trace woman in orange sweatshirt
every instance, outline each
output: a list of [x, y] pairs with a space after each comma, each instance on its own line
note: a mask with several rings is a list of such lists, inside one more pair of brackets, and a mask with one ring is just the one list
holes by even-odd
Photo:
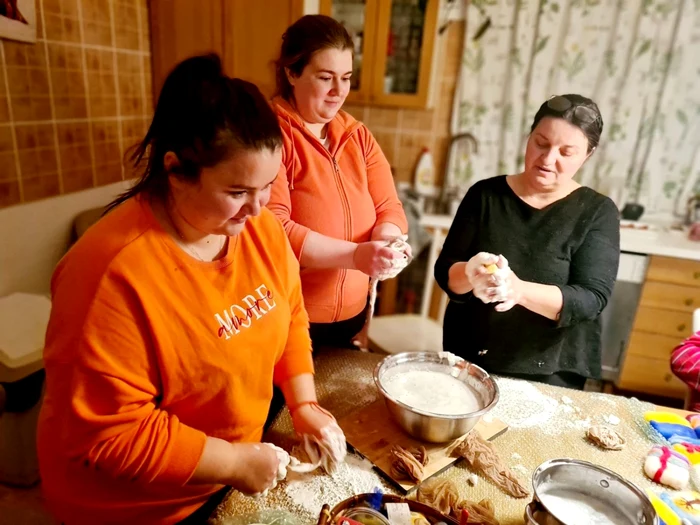
[[407, 233], [407, 220], [396, 192], [389, 164], [377, 143], [367, 128], [341, 109], [349, 91], [353, 60], [353, 41], [343, 26], [332, 18], [320, 15], [306, 15], [296, 22], [285, 32], [277, 69], [277, 96], [273, 101], [283, 133], [282, 168], [273, 186], [269, 207], [282, 221], [294, 251], [300, 262], [303, 294], [311, 323], [311, 335], [314, 346], [352, 347], [351, 340], [363, 327], [368, 296], [369, 278], [378, 276], [391, 265], [391, 260], [403, 256], [387, 248], [387, 242]]
[[148, 133], [134, 154], [135, 165], [146, 164], [142, 180], [113, 203], [108, 214], [92, 227], [59, 263], [52, 280], [53, 303], [44, 352], [47, 386], [38, 429], [39, 462], [46, 500], [64, 524], [149, 524], [198, 523], [205, 521], [209, 498], [221, 498], [224, 485], [251, 494], [263, 492], [275, 482], [279, 461], [274, 449], [259, 444], [275, 384], [281, 388], [291, 409], [296, 433], [314, 436], [323, 443], [337, 443], [335, 459], [342, 460], [345, 440], [331, 415], [317, 407], [307, 315], [303, 305], [298, 265], [280, 222], [264, 207], [280, 165], [282, 138], [275, 114], [254, 84], [224, 76], [218, 56], [200, 56], [183, 61], [166, 78]]

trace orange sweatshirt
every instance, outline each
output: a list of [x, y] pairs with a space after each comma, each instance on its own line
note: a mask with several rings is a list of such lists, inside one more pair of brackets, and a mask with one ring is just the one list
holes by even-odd
[[223, 259], [209, 263], [193, 260], [162, 230], [145, 199], [130, 199], [91, 228], [59, 263], [52, 280], [53, 301], [44, 354], [47, 382], [38, 431], [38, 450], [43, 487], [48, 504], [66, 525], [106, 523], [125, 524], [171, 524], [188, 516], [221, 486], [186, 484], [199, 462], [207, 435], [233, 442], [259, 442], [271, 399], [273, 380], [278, 384], [295, 375], [313, 372], [307, 315], [302, 302], [298, 265], [278, 220], [267, 210], [247, 224], [242, 233], [230, 239], [227, 253]]
[[[403, 233], [407, 233], [407, 223], [401, 202], [397, 196], [389, 164], [376, 141], [366, 127], [342, 110], [327, 126], [329, 142], [328, 149], [308, 131], [297, 112], [283, 99], [277, 98], [273, 102], [282, 129], [284, 141], [282, 168], [273, 186], [269, 207], [283, 223], [295, 254], [300, 258], [309, 230], [331, 237], [354, 242], [367, 242], [375, 225], [386, 222], [396, 224]], [[301, 277], [305, 303], [311, 322], [326, 323], [349, 319], [362, 311], [367, 301], [369, 277], [357, 270], [321, 269], [302, 268]]]

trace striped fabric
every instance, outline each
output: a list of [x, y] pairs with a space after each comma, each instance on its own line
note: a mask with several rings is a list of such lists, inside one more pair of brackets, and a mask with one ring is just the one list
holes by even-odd
[[690, 387], [691, 393], [690, 406], [687, 408], [695, 412], [700, 412], [700, 332], [696, 332], [695, 334], [687, 339], [675, 349], [671, 356], [671, 369], [675, 375]]

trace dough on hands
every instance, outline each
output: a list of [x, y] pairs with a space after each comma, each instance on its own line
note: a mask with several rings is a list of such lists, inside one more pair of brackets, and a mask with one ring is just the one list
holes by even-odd
[[494, 254], [486, 252], [480, 252], [475, 255], [467, 262], [466, 269], [466, 273], [470, 280], [477, 274], [478, 270], [482, 267], [486, 267], [490, 265], [495, 265], [498, 261], [498, 256]]
[[498, 256], [503, 262], [503, 268], [496, 266], [496, 270], [492, 273], [495, 284], [491, 289], [495, 292], [492, 298], [492, 302], [502, 302], [507, 301], [510, 295], [510, 289], [508, 283], [508, 278], [512, 272], [509, 266], [507, 259], [502, 255]]
[[[469, 279], [473, 284], [473, 295], [486, 303], [503, 302], [507, 300], [509, 295], [508, 280], [511, 270], [505, 257], [485, 252], [481, 252], [471, 258], [467, 263], [466, 273]], [[473, 282], [477, 274], [482, 267], [491, 277], [487, 282], [482, 279]], [[501, 258], [505, 265], [501, 269], [497, 264]]]
[[337, 469], [337, 465], [344, 462], [347, 452], [347, 446], [343, 430], [334, 422], [328, 425], [321, 430], [322, 439], [320, 439], [308, 434], [302, 435], [302, 446], [309, 459], [312, 464], [320, 465], [327, 473], [332, 474]]
[[262, 445], [270, 447], [274, 450], [279, 461], [277, 474], [273, 484], [261, 493], [254, 494], [254, 497], [264, 497], [268, 494], [269, 490], [273, 490], [277, 486], [278, 482], [284, 480], [287, 474], [287, 468], [290, 464], [291, 458], [289, 454], [285, 450], [270, 443], [262, 443]]
[[411, 258], [406, 255], [411, 246], [407, 242], [407, 235], [402, 236], [388, 242], [388, 247], [394, 251], [403, 255], [403, 258], [395, 259], [385, 261], [391, 266], [375, 278], [370, 278], [369, 291], [369, 296], [368, 309], [366, 319], [366, 323], [373, 317], [377, 296], [378, 282], [396, 277], [411, 262]]
[[397, 238], [387, 243], [387, 247], [399, 254], [403, 255], [403, 257], [396, 259], [387, 259], [384, 261], [390, 265], [390, 267], [386, 269], [378, 276], [378, 280], [384, 280], [394, 278], [404, 269], [405, 269], [410, 262], [410, 260], [406, 254], [409, 248], [410, 248], [405, 239]]

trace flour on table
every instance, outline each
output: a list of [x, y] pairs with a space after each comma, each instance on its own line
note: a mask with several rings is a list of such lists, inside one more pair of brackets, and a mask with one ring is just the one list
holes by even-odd
[[553, 418], [560, 404], [553, 398], [544, 394], [532, 384], [524, 381], [502, 378], [497, 378], [500, 391], [500, 401], [493, 410], [493, 416], [502, 420], [512, 428], [518, 429], [542, 426]]
[[581, 430], [588, 430], [588, 429], [591, 425], [591, 419], [589, 416], [588, 418], [581, 420], [577, 420], [573, 423], [575, 428]]
[[511, 457], [512, 457], [513, 460], [521, 460], [522, 458], [522, 456], [521, 455], [517, 453], [513, 453]]
[[521, 464], [519, 464], [512, 467], [510, 468], [513, 470], [521, 473], [522, 474], [527, 475], [529, 474], [529, 470], [523, 465]]
[[[583, 417], [582, 410], [578, 407], [565, 401], [566, 396], [555, 398], [545, 394], [533, 383], [515, 379], [496, 377], [500, 392], [500, 401], [492, 411], [493, 417], [500, 419], [514, 429], [536, 428], [544, 435], [556, 435], [570, 431], [586, 431], [591, 425], [591, 417]], [[607, 396], [604, 401], [616, 407], [616, 403]]]
[[563, 404], [571, 405], [573, 404], [573, 400], [567, 396], [562, 396], [561, 400]]
[[319, 472], [301, 475], [290, 473], [284, 487], [286, 493], [294, 503], [313, 515], [318, 515], [323, 505], [327, 503], [332, 507], [343, 500], [360, 493], [371, 493], [375, 488], [384, 486], [382, 481], [372, 468], [372, 464], [367, 460], [349, 454], [344, 463], [339, 464], [335, 473], [331, 476]]
[[621, 422], [620, 421], [619, 417], [616, 416], [611, 414], [612, 415], [607, 415], [603, 416], [604, 421], [608, 424], [613, 425], [617, 425]]
[[616, 405], [616, 402], [613, 396], [606, 394], [593, 394], [593, 398], [598, 401], [602, 401], [607, 403], [609, 404]]

